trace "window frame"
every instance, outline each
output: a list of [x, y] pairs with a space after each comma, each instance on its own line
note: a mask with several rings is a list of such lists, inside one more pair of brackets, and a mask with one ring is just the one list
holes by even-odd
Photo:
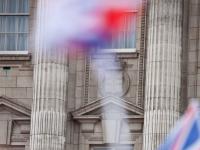
[[101, 49], [101, 53], [106, 53], [104, 54], [109, 53], [135, 53], [137, 52], [136, 48], [137, 42], [136, 38], [137, 40], [137, 36], [138, 30], [137, 32], [138, 17], [138, 11], [137, 9], [133, 9], [131, 10], [127, 10], [124, 12], [128, 12], [136, 14], [135, 17], [136, 17], [135, 20], [136, 20], [135, 23], [135, 47], [133, 48], [105, 48]]
[[17, 13], [18, 12], [14, 13], [8, 13], [10, 12], [0, 13], [0, 16], [27, 16], [28, 18], [28, 32], [18, 32], [20, 31], [13, 32], [9, 32], [3, 31], [5, 32], [0, 32], [0, 34], [19, 34], [17, 35], [22, 34], [26, 34], [27, 36], [27, 46], [25, 50], [16, 50], [18, 49], [14, 50], [1, 50], [0, 48], [0, 55], [3, 54], [3, 55], [7, 54], [11, 54], [11, 55], [15, 54], [24, 55], [22, 54], [26, 55], [28, 54], [29, 44], [29, 34], [30, 36], [29, 24], [30, 8], [30, 0], [26, 0], [28, 1], [28, 13], [24, 12], [23, 14], [23, 12]]

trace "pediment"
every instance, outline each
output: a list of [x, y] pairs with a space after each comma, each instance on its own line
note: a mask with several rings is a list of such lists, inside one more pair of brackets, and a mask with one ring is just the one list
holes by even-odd
[[0, 96], [0, 109], [1, 111], [5, 111], [18, 115], [25, 117], [26, 117], [30, 118], [31, 114], [31, 109], [27, 107], [22, 104], [19, 103], [15, 101], [11, 98], [9, 98], [5, 96]]
[[72, 112], [72, 114], [73, 118], [78, 120], [81, 119], [87, 118], [88, 119], [99, 119], [101, 116], [103, 111], [107, 111], [108, 113], [112, 112], [113, 113], [123, 111], [127, 114], [127, 117], [136, 117], [143, 118], [144, 111], [143, 108], [137, 106], [120, 98], [118, 98], [113, 96], [110, 96], [103, 98], [88, 104]]

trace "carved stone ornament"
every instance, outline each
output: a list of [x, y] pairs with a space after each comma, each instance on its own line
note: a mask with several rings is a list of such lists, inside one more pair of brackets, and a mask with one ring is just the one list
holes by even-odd
[[99, 90], [99, 94], [103, 96], [117, 96], [121, 97], [125, 95], [128, 91], [130, 87], [130, 78], [127, 72], [120, 70], [109, 70], [107, 73], [103, 74], [100, 75]]

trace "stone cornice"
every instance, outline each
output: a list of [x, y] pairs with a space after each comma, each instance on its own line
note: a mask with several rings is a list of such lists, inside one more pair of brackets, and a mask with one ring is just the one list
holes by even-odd
[[[109, 96], [104, 98], [103, 98], [88, 104], [72, 112], [72, 115], [74, 119], [86, 118], [90, 119], [89, 118], [93, 115], [89, 113], [92, 112], [93, 112], [98, 109], [106, 105], [110, 104], [115, 105], [119, 107], [121, 107], [132, 114], [129, 115], [132, 116], [130, 115], [136, 116], [143, 116], [144, 111], [143, 108], [141, 108], [133, 104], [122, 99], [111, 96]], [[97, 116], [99, 115], [95, 115], [95, 118], [99, 117]], [[93, 116], [94, 118], [94, 115]]]
[[14, 100], [5, 96], [0, 96], [0, 107], [1, 105], [5, 105], [5, 106], [10, 108], [25, 115], [26, 116], [30, 117], [31, 115], [31, 109], [26, 107], [26, 106], [23, 105], [15, 102], [16, 101], [12, 101]]
[[30, 53], [25, 55], [23, 54], [0, 54], [0, 61], [30, 61], [31, 59], [31, 54]]
[[111, 56], [112, 58], [113, 54], [116, 54], [116, 57], [120, 59], [137, 59], [139, 56], [139, 51], [134, 51], [132, 52], [127, 52], [113, 53], [98, 53], [98, 55], [94, 55], [93, 58], [98, 59], [105, 58], [105, 55], [107, 57]]

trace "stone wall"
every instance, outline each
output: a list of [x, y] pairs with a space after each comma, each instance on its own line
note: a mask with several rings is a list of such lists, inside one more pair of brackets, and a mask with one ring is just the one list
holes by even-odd
[[10, 98], [12, 98], [17, 102], [22, 103], [28, 107], [31, 107], [32, 99], [32, 92], [33, 74], [33, 70], [31, 60], [31, 56], [29, 55], [5, 55], [1, 55], [0, 58], [0, 96], [6, 96]]

